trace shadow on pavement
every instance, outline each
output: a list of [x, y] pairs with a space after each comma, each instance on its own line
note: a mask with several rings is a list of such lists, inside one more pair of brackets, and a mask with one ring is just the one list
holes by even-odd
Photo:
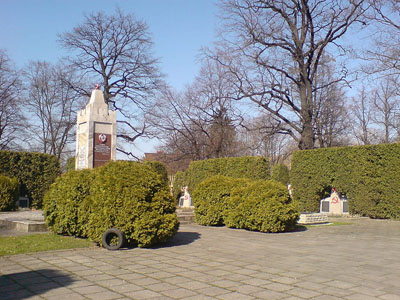
[[200, 238], [201, 234], [200, 234], [196, 232], [177, 232], [173, 238], [169, 241], [168, 242], [157, 245], [150, 247], [150, 249], [154, 249], [170, 247], [186, 245], [193, 243], [196, 240]]
[[294, 229], [295, 230], [289, 231], [287, 232], [298, 232], [307, 231], [308, 229], [306, 226], [302, 225], [296, 225]]
[[3, 300], [18, 300], [27, 299], [33, 296], [42, 294], [50, 290], [70, 285], [74, 280], [68, 275], [58, 270], [44, 269], [23, 272], [4, 275], [0, 275], [0, 298]]

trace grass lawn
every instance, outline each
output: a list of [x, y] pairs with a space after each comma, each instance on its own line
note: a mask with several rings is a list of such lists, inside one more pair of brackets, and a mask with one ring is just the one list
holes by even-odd
[[94, 247], [95, 244], [85, 239], [82, 239], [71, 237], [57, 235], [53, 233], [44, 233], [42, 234], [35, 234], [19, 236], [0, 236], [0, 256], [35, 252], [64, 249], [81, 248]]
[[317, 227], [320, 226], [341, 226], [346, 225], [350, 225], [354, 224], [350, 222], [336, 221], [331, 221], [333, 222], [329, 222], [324, 224], [316, 224], [304, 225], [307, 226]]

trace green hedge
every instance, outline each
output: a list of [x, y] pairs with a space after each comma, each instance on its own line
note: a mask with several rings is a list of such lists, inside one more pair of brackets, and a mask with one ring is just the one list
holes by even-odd
[[289, 170], [287, 166], [283, 164], [277, 164], [272, 168], [271, 177], [272, 179], [285, 185], [287, 185], [290, 183]]
[[179, 171], [174, 175], [174, 179], [172, 191], [174, 199], [176, 199], [175, 200], [177, 204], [179, 199], [183, 194], [182, 189], [187, 183], [186, 177], [186, 173], [181, 171]]
[[110, 162], [104, 166], [93, 170], [89, 170], [68, 172], [53, 184], [45, 199], [45, 210], [46, 222], [54, 232], [87, 237], [96, 242], [100, 243], [104, 232], [110, 228], [115, 227], [124, 232], [128, 242], [136, 244], [140, 247], [146, 247], [170, 239], [177, 231], [179, 224], [175, 211], [175, 204], [170, 194], [169, 189], [162, 177], [158, 174], [148, 165], [126, 161]]
[[166, 166], [164, 163], [157, 161], [144, 161], [143, 164], [146, 165], [147, 165], [158, 174], [160, 175], [163, 182], [168, 185], [168, 175], [167, 171]]
[[75, 169], [75, 163], [76, 161], [74, 156], [68, 158], [65, 166], [65, 171], [67, 172], [76, 170]]
[[220, 175], [216, 175], [204, 180], [204, 181], [199, 184], [192, 194], [192, 197], [195, 208], [195, 214], [196, 222], [202, 225], [224, 225], [223, 213], [226, 208], [226, 200], [230, 195], [233, 188], [249, 184], [249, 179], [236, 179]]
[[196, 222], [202, 225], [226, 225], [232, 228], [239, 228], [264, 232], [278, 232], [287, 231], [293, 229], [299, 215], [297, 206], [290, 200], [286, 186], [280, 183], [272, 180], [261, 180], [253, 181], [249, 179], [237, 179], [216, 175], [201, 182], [196, 188], [193, 193], [193, 200], [195, 207], [195, 212]]
[[227, 226], [233, 228], [241, 228], [251, 230], [255, 230], [263, 232], [280, 232], [294, 230], [299, 215], [298, 208], [291, 200], [286, 186], [273, 180], [258, 180], [241, 187], [233, 189], [231, 194], [227, 201], [226, 209], [224, 211], [224, 221]]
[[0, 211], [8, 211], [16, 208], [16, 203], [19, 197], [19, 183], [17, 179], [15, 178], [10, 178], [6, 176], [2, 175], [0, 175]]
[[234, 157], [210, 159], [199, 161], [192, 161], [185, 173], [183, 182], [178, 180], [174, 186], [174, 191], [179, 191], [184, 186], [188, 186], [190, 191], [194, 191], [198, 184], [199, 184], [204, 180], [215, 175], [221, 175], [233, 178], [247, 178], [256, 180], [257, 179], [270, 179], [270, 169], [269, 160], [265, 157], [258, 157], [248, 156], [246, 157]]
[[20, 194], [24, 196], [27, 195], [30, 200], [32, 206], [36, 208], [41, 208], [44, 195], [50, 186], [61, 173], [59, 162], [56, 156], [46, 154], [25, 152], [0, 151], [0, 174], [3, 174], [9, 177], [14, 177], [18, 179], [20, 184]]
[[328, 195], [332, 187], [336, 187], [338, 191], [347, 195], [350, 213], [377, 218], [400, 218], [400, 144], [380, 144], [382, 145], [359, 146], [297, 151], [292, 158], [291, 179], [294, 198], [300, 201], [302, 211], [319, 212], [319, 201]]

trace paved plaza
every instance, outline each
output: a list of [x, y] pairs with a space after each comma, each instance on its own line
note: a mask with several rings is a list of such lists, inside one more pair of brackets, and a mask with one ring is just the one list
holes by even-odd
[[135, 248], [112, 252], [101, 248], [94, 248], [45, 252], [4, 257], [0, 257], [0, 299], [55, 299], [59, 300], [100, 299], [280, 299], [361, 299], [400, 299], [400, 222], [384, 220], [363, 219], [351, 219], [352, 225], [310, 227], [291, 233], [267, 234], [217, 227], [206, 227], [195, 225], [182, 225], [173, 241], [161, 247], [148, 249]]

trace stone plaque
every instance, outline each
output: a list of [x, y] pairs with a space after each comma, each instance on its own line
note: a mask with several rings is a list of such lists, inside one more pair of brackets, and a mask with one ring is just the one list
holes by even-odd
[[323, 201], [322, 204], [321, 212], [329, 212], [329, 202], [327, 201]]
[[347, 201], [343, 201], [343, 213], [348, 213], [349, 212], [348, 203]]
[[95, 133], [94, 136], [94, 147], [93, 151], [94, 157], [94, 167], [98, 167], [103, 165], [107, 163], [107, 162], [111, 160], [111, 135], [109, 134], [99, 133]]

